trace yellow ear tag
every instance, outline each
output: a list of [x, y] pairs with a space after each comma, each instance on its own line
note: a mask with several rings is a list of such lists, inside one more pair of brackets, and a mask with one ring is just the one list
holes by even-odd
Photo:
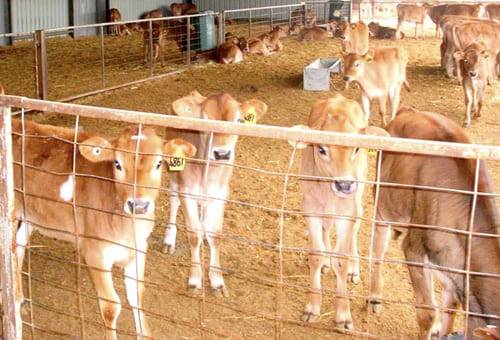
[[178, 150], [173, 154], [175, 155], [169, 159], [168, 165], [169, 171], [184, 171], [186, 162], [184, 154], [180, 151]]
[[377, 156], [378, 152], [378, 150], [376, 149], [368, 149], [368, 154], [371, 156]]
[[255, 110], [252, 106], [251, 108], [249, 108], [247, 112], [244, 114], [243, 121], [244, 124], [256, 124], [257, 120], [257, 115]]

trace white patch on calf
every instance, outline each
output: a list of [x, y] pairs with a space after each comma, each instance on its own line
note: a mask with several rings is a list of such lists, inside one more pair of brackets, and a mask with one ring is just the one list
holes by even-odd
[[74, 179], [73, 175], [70, 175], [67, 181], [62, 184], [60, 188], [60, 196], [64, 201], [68, 202], [72, 200], [74, 191]]

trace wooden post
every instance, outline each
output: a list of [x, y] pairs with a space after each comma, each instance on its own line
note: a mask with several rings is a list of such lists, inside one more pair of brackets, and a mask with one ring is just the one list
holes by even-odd
[[5, 339], [22, 339], [22, 324], [20, 310], [20, 274], [17, 270], [16, 241], [15, 234], [17, 229], [14, 223], [14, 179], [13, 168], [11, 118], [11, 111], [10, 107], [5, 107], [0, 104], [0, 112], [2, 115], [0, 121], [0, 225], [1, 282], [2, 290], [3, 328], [3, 335]]
[[270, 8], [270, 29], [272, 32], [273, 28], [273, 10], [274, 9]]
[[251, 38], [252, 34], [252, 10], [249, 10], [249, 18], [248, 33], [249, 39]]
[[44, 100], [48, 100], [48, 72], [47, 53], [45, 33], [43, 30], [36, 30], [34, 33], [34, 42], [35, 66], [36, 70], [35, 74], [36, 88], [36, 92], [37, 98]]

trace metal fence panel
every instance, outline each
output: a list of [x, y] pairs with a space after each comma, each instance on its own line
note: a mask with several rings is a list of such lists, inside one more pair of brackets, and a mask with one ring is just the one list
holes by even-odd
[[12, 31], [13, 33], [22, 32], [29, 32], [40, 29], [68, 26], [70, 15], [69, 1], [65, 0], [46, 0], [42, 1], [34, 0], [17, 0], [10, 2], [11, 10], [11, 19]]

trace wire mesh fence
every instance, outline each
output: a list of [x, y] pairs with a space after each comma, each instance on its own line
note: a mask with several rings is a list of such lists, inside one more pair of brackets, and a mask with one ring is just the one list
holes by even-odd
[[[353, 312], [354, 328], [337, 327], [333, 305], [347, 298], [355, 306], [374, 299], [372, 286], [342, 292], [324, 285], [319, 289], [311, 288], [304, 264], [309, 255], [309, 267], [318, 255], [340, 260], [359, 260], [363, 281], [372, 282], [381, 263], [404, 272], [406, 266], [456, 275], [465, 285], [462, 309], [455, 305], [436, 306], [434, 301], [395, 298], [389, 291], [376, 298], [377, 303], [481, 317], [491, 324], [497, 324], [500, 316], [479, 311], [468, 303], [471, 290], [476, 295], [478, 278], [487, 277], [491, 288], [499, 285], [498, 252], [492, 252], [490, 266], [478, 271], [475, 264], [471, 265], [472, 253], [492, 240], [497, 244], [500, 236], [491, 229], [485, 230], [480, 227], [485, 202], [491, 200], [496, 207], [499, 195], [484, 185], [486, 178], [478, 160], [494, 163], [500, 159], [500, 147], [302, 130], [208, 119], [204, 120], [3, 96], [2, 141], [5, 162], [13, 162], [13, 172], [5, 177], [2, 194], [12, 196], [2, 215], [3, 258], [2, 273], [4, 318], [8, 318], [7, 325], [18, 326], [14, 317], [20, 308], [20, 286], [22, 281], [25, 304], [22, 319], [24, 334], [36, 339], [48, 336], [94, 338], [116, 331], [120, 337], [142, 335], [156, 337], [271, 337], [280, 338], [312, 334], [322, 337], [340, 332], [358, 336], [378, 336], [377, 329], [360, 322], [362, 315]], [[379, 150], [379, 157], [369, 159], [375, 172], [366, 179], [355, 179], [375, 196], [364, 200], [365, 214], [352, 216], [348, 211], [311, 212], [300, 205], [300, 183], [305, 181], [333, 183], [334, 177], [304, 174], [298, 167], [307, 160], [292, 146], [288, 154], [271, 156], [272, 152], [259, 154], [244, 147], [249, 138], [271, 139], [273, 144], [296, 141], [332, 146]], [[390, 256], [383, 257], [378, 251], [380, 231], [387, 230], [387, 226], [404, 233], [426, 230], [451, 237], [461, 237], [465, 250], [462, 267], [441, 265]], [[447, 195], [450, 201], [467, 197], [466, 221], [453, 220], [444, 224], [419, 224], [418, 220], [401, 222], [379, 215], [389, 188]], [[384, 161], [399, 152], [435, 159], [440, 158], [471, 165], [470, 182], [463, 186], [384, 181]], [[319, 217], [345, 221], [358, 221], [368, 233], [369, 242], [360, 247], [360, 254], [305, 245], [301, 236], [308, 219]], [[216, 191], [186, 191], [171, 185], [180, 171], [192, 171], [196, 166], [199, 172], [196, 176], [204, 188], [216, 185], [213, 175], [228, 174], [239, 186], [227, 197]], [[23, 112], [30, 109], [74, 117], [65, 121], [66, 128], [37, 128]], [[184, 137], [207, 151], [195, 157], [186, 142], [170, 139], [171, 129], [164, 136], [147, 127], [189, 130], [209, 142], [204, 146]], [[307, 294], [323, 294], [321, 322], [307, 326], [299, 317]], [[208, 228], [210, 224], [197, 225], [190, 219], [188, 201], [200, 204], [200, 216], [212, 216], [225, 204], [224, 230]], [[240, 135], [241, 154], [234, 163], [221, 159], [220, 134]], [[82, 130], [89, 119], [99, 119], [102, 125], [131, 126], [112, 138]], [[162, 234], [174, 225], [179, 228], [175, 257], [155, 251], [167, 244]], [[167, 211], [174, 208], [176, 196], [181, 197], [184, 215], [173, 223]], [[37, 236], [27, 237], [33, 231], [75, 243], [77, 247]], [[169, 185], [161, 184], [162, 158], [168, 170]], [[10, 107], [22, 108], [22, 115], [10, 122]], [[25, 263], [18, 268], [8, 257], [20, 257], [25, 250]], [[223, 294], [220, 273], [230, 293], [230, 298], [220, 298], [217, 293]], [[222, 245], [220, 264], [212, 261], [220, 241]], [[9, 210], [15, 207], [18, 225], [9, 219]], [[132, 259], [147, 260], [143, 278], [140, 262]], [[196, 243], [199, 247], [199, 263], [192, 251]], [[112, 269], [111, 263], [124, 268], [124, 274]], [[23, 279], [15, 281], [18, 269]], [[17, 243], [18, 251], [7, 245]], [[202, 274], [200, 281], [196, 281], [199, 269]], [[336, 234], [337, 242], [345, 235]], [[16, 332], [11, 326], [5, 333]]]

